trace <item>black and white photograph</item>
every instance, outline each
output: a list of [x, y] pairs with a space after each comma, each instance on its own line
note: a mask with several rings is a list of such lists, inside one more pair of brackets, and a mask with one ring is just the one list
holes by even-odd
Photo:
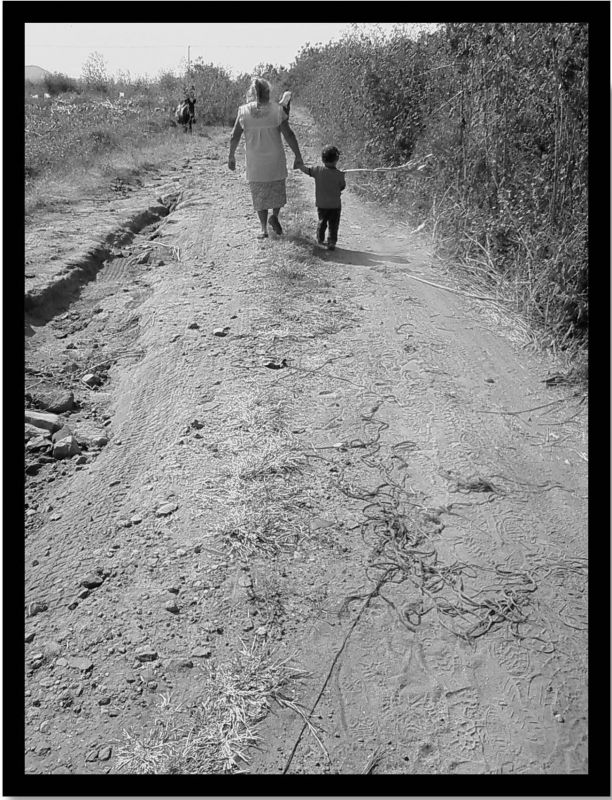
[[[91, 793], [182, 794], [257, 794], [260, 775], [269, 794], [309, 794], [313, 775], [328, 795], [609, 794], [609, 485], [603, 487], [601, 528], [589, 518], [589, 265], [590, 257], [589, 164], [609, 187], [609, 79], [600, 96], [604, 154], [590, 154], [594, 25], [609, 69], [609, 3], [557, 3], [474, 3], [375, 4], [267, 3], [173, 4], [152, 3], [10, 3], [26, 20], [4, 24], [4, 37], [22, 37], [25, 60], [24, 163], [24, 391], [23, 540], [9, 544], [16, 560], [4, 566], [16, 600], [24, 586], [24, 642], [23, 684], [12, 699], [25, 736], [5, 727], [17, 760], [3, 767], [31, 795], [88, 785]], [[599, 559], [603, 594], [589, 616], [589, 570]], [[609, 280], [609, 224], [604, 206], [603, 244], [595, 268]]]

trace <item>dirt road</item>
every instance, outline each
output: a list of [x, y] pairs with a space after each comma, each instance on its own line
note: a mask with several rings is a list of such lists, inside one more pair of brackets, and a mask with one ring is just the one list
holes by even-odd
[[[75, 260], [74, 243], [83, 241], [57, 213], [28, 228], [27, 267], [37, 285], [26, 330], [26, 411], [49, 408], [49, 396], [73, 392], [75, 407], [59, 414], [81, 451], [61, 460], [29, 429], [26, 495], [26, 773], [198, 772], [432, 774], [587, 773], [587, 516], [586, 405], [581, 387], [548, 381], [556, 365], [526, 347], [525, 327], [436, 262], [408, 227], [347, 189], [336, 252], [314, 246], [314, 187], [302, 173], [290, 174], [283, 235], [259, 243], [243, 172], [226, 168], [227, 131], [177, 139], [177, 163], [135, 189], [131, 203], [158, 210]], [[307, 117], [297, 112], [294, 127], [307, 157], [317, 159], [319, 144]], [[111, 224], [118, 202], [102, 199], [83, 217], [93, 225]], [[52, 256], [71, 267], [48, 277]], [[64, 223], [62, 242], [49, 235]]]

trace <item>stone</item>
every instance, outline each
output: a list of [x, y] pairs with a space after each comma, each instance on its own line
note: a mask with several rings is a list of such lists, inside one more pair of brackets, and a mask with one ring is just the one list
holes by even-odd
[[101, 749], [98, 753], [98, 760], [105, 761], [109, 760], [112, 754], [112, 747], [108, 746]]
[[57, 642], [52, 640], [45, 643], [42, 648], [44, 654], [48, 657], [53, 658], [59, 655], [61, 651], [61, 645]]
[[199, 325], [197, 322], [193, 322], [188, 325], [188, 329], [199, 329]]
[[28, 616], [32, 617], [47, 610], [48, 610], [48, 604], [43, 601], [34, 601], [28, 605]]
[[95, 750], [91, 750], [85, 757], [85, 761], [88, 762], [92, 762], [97, 760], [98, 756], [98, 751], [97, 749]]
[[51, 437], [51, 431], [33, 425], [29, 423], [25, 423], [25, 439], [27, 440], [31, 439], [35, 437], [44, 437], [48, 439]]
[[53, 456], [58, 459], [66, 458], [75, 455], [79, 455], [81, 451], [76, 439], [74, 436], [70, 435], [53, 445]]
[[89, 589], [95, 588], [99, 586], [103, 583], [104, 579], [100, 573], [96, 572], [92, 572], [87, 575], [80, 580], [80, 585], [85, 587]]
[[196, 647], [191, 653], [191, 658], [201, 658], [206, 659], [210, 658], [212, 654], [212, 650], [207, 647]]
[[25, 633], [25, 643], [31, 643], [36, 635], [34, 631], [29, 631]]
[[62, 422], [59, 416], [55, 414], [47, 412], [42, 412], [26, 409], [25, 414], [25, 422], [38, 428], [41, 428], [51, 432], [54, 432], [62, 427]]
[[241, 575], [238, 581], [239, 586], [243, 588], [248, 588], [253, 586], [253, 582], [250, 575]]
[[167, 516], [177, 510], [178, 506], [176, 503], [163, 503], [156, 511], [156, 516]]
[[59, 414], [70, 411], [74, 408], [74, 394], [71, 392], [60, 392], [47, 394], [36, 398], [40, 406], [45, 410], [52, 413]]
[[73, 668], [81, 671], [82, 672], [87, 672], [93, 669], [93, 661], [85, 657], [73, 657], [68, 659], [68, 665]]
[[93, 373], [89, 373], [82, 377], [82, 382], [91, 387], [96, 386], [101, 384], [101, 380], [99, 376]]
[[143, 519], [142, 516], [137, 514], [131, 517], [130, 520], [133, 524], [137, 524], [141, 523]]
[[29, 439], [26, 444], [26, 451], [32, 451], [49, 450], [52, 445], [50, 440], [48, 436], [38, 435], [39, 436], [34, 436]]
[[109, 443], [109, 438], [105, 435], [99, 435], [101, 436], [96, 436], [91, 440], [93, 445], [100, 448], [105, 446]]
[[175, 599], [171, 599], [165, 603], [165, 609], [171, 613], [178, 614], [180, 610]]
[[268, 632], [268, 630], [266, 626], [260, 626], [255, 632], [256, 635], [262, 637], [267, 636]]
[[193, 663], [191, 659], [187, 658], [175, 658], [170, 662], [170, 666], [175, 669], [180, 670], [190, 669], [193, 668]]
[[109, 705], [111, 701], [111, 697], [108, 695], [104, 695], [98, 699], [98, 705], [102, 706]]
[[173, 594], [178, 594], [180, 590], [180, 586], [173, 585], [168, 587], [167, 586], [167, 591]]
[[54, 443], [73, 435], [73, 431], [71, 429], [68, 425], [63, 425], [59, 430], [52, 434], [52, 440]]
[[218, 337], [224, 337], [229, 333], [230, 329], [230, 328], [226, 326], [227, 327], [213, 329], [213, 335], [217, 336]]
[[158, 658], [158, 653], [150, 647], [139, 648], [136, 652], [136, 657], [139, 661], [146, 662], [153, 661]]

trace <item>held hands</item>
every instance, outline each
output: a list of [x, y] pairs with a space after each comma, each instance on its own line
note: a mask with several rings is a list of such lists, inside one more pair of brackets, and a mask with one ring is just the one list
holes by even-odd
[[231, 155], [229, 156], [228, 157], [228, 164], [227, 162], [228, 167], [231, 171], [235, 171], [236, 167], [236, 164], [235, 157]]

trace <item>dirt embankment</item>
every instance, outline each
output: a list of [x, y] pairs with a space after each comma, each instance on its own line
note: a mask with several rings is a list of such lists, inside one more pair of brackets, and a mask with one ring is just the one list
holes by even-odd
[[[290, 174], [284, 236], [255, 241], [256, 225], [243, 177], [225, 168], [227, 132], [215, 131], [209, 139], [184, 137], [184, 161], [157, 179], [172, 200], [152, 226], [110, 244], [63, 308], [58, 294], [38, 307], [26, 326], [26, 411], [68, 407], [49, 426], [67, 425], [74, 438], [73, 456], [58, 459], [47, 437], [28, 428], [26, 502], [26, 769], [28, 773], [200, 772], [432, 774], [471, 773], [587, 773], [586, 598], [586, 403], [579, 387], [548, 380], [555, 366], [524, 347], [524, 329], [497, 305], [473, 298], [402, 223], [347, 190], [336, 252], [314, 247], [314, 188], [306, 175]], [[53, 255], [54, 241], [40, 226], [59, 224], [52, 218], [29, 231], [27, 270], [33, 273]], [[307, 117], [297, 113], [293, 126], [313, 161], [320, 147]], [[153, 185], [144, 183], [138, 198], [159, 206]]]

